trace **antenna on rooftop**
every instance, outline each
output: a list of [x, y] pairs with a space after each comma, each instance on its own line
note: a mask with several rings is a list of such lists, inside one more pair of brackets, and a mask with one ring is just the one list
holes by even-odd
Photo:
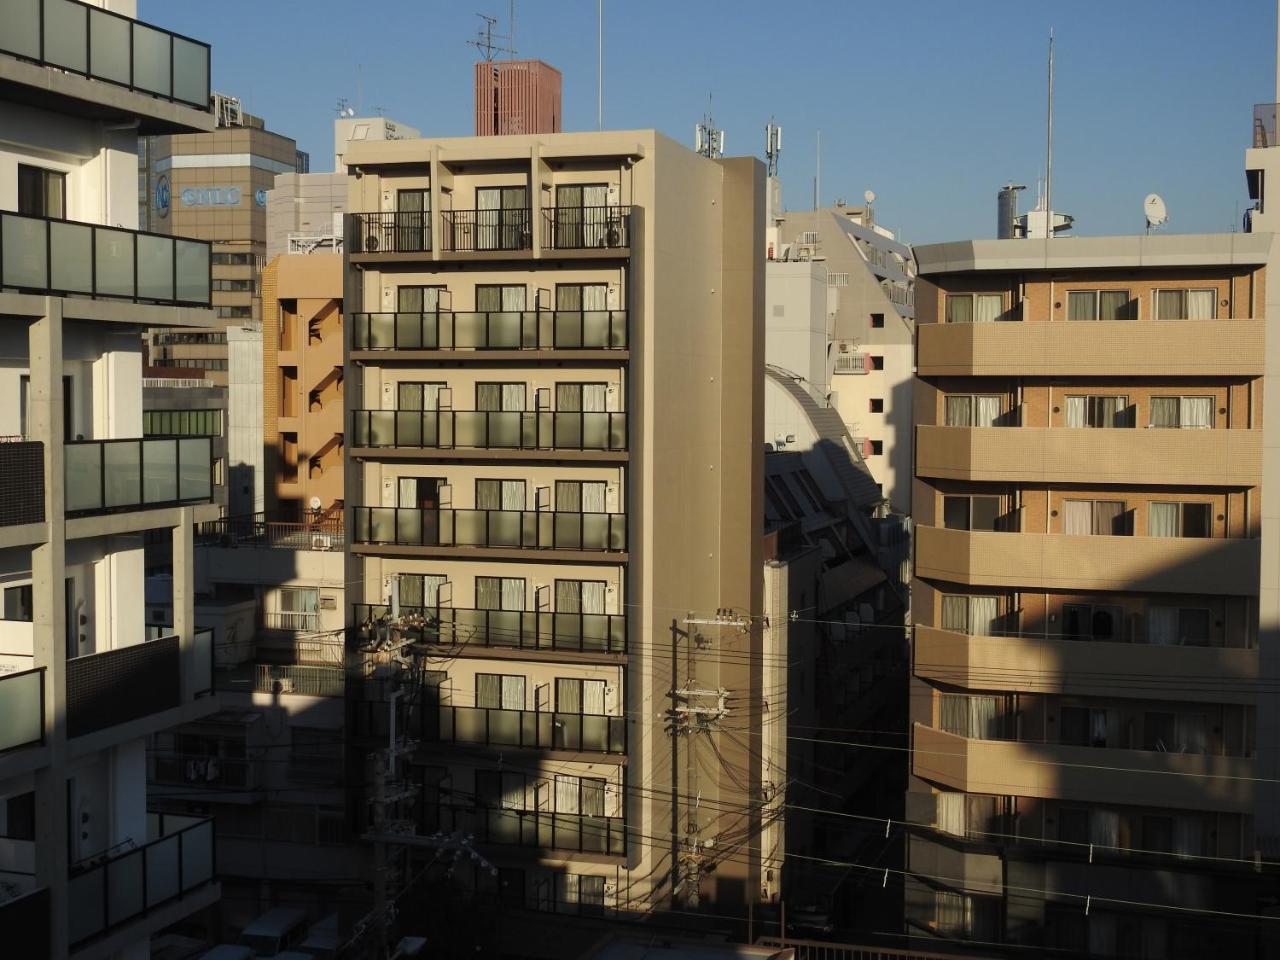
[[766, 127], [766, 144], [767, 176], [777, 178], [780, 153], [781, 149], [782, 128], [771, 119]]
[[1168, 213], [1164, 200], [1157, 194], [1151, 193], [1144, 199], [1143, 208], [1146, 220], [1146, 231], [1149, 235], [1153, 228], [1157, 228], [1168, 221]]
[[1047, 147], [1044, 207], [1048, 219], [1046, 236], [1051, 239], [1054, 234], [1052, 197], [1053, 135], [1054, 56], [1054, 30], [1051, 26], [1049, 38], [1048, 55], [1048, 96], [1047, 119]]
[[702, 122], [695, 125], [695, 151], [709, 159], [717, 159], [723, 156], [725, 137], [724, 131], [720, 130], [715, 127], [711, 109], [712, 98], [709, 94], [708, 111]]
[[498, 18], [481, 13], [477, 13], [484, 23], [477, 31], [476, 39], [466, 41], [467, 45], [475, 47], [482, 53], [486, 62], [493, 62], [495, 53], [506, 53], [510, 57], [515, 57], [516, 51], [511, 45], [503, 46], [501, 41], [511, 42], [511, 36], [493, 33], [498, 23]]

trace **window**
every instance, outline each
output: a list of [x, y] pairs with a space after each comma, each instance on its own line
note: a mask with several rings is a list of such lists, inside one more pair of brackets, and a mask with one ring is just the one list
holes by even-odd
[[884, 360], [883, 356], [875, 355], [871, 355], [869, 358], [872, 370], [881, 371], [884, 369]]
[[35, 839], [35, 795], [33, 790], [25, 793], [8, 797], [7, 800], [0, 801], [0, 811], [2, 822], [0, 826], [0, 837], [17, 840], [31, 841]]
[[403, 252], [421, 251], [430, 249], [430, 222], [431, 196], [429, 188], [397, 189], [396, 208], [396, 250]]
[[445, 486], [444, 478], [416, 477], [401, 477], [398, 482], [397, 491], [397, 506], [403, 508], [412, 508], [426, 510], [435, 510], [440, 508], [441, 488]]
[[475, 674], [475, 701], [477, 707], [494, 709], [523, 710], [526, 704], [526, 678], [519, 675]]
[[30, 165], [18, 164], [18, 214], [61, 219], [66, 219], [66, 174]]
[[1000, 598], [996, 596], [954, 595], [944, 595], [941, 599], [942, 629], [955, 632], [981, 636], [998, 635], [1002, 632], [1000, 628], [1001, 620], [999, 614]]
[[477, 285], [475, 289], [476, 311], [481, 312], [519, 312], [527, 309], [527, 288], [523, 285]]
[[493, 412], [504, 411], [524, 411], [526, 407], [526, 384], [522, 382], [484, 382], [475, 384], [476, 410]]
[[574, 249], [613, 246], [617, 246], [618, 240], [609, 236], [608, 185], [604, 183], [558, 185], [556, 189], [556, 225], [554, 241], [556, 247]]
[[1125, 503], [1121, 501], [1083, 500], [1065, 500], [1063, 504], [1063, 533], [1070, 535], [1132, 535], [1132, 514], [1125, 511]]
[[3, 620], [10, 621], [32, 622], [34, 614], [32, 584], [23, 584], [18, 586], [6, 587], [3, 591]]
[[1068, 291], [1067, 296], [1067, 320], [1072, 321], [1116, 321], [1137, 319], [1137, 302], [1131, 298], [1128, 290], [1085, 290], [1083, 291]]
[[1175, 396], [1171, 397], [1151, 397], [1150, 426], [1158, 428], [1204, 429], [1214, 427], [1214, 398], [1210, 396]]
[[420, 382], [402, 381], [397, 386], [397, 410], [406, 411], [434, 411], [440, 409], [441, 393], [447, 389], [447, 382]]
[[994, 531], [1000, 529], [1001, 498], [997, 496], [943, 496], [944, 526], [949, 529], [965, 530]]
[[1168, 711], [1147, 711], [1143, 718], [1143, 749], [1150, 751], [1192, 754], [1205, 754], [1208, 749], [1208, 724], [1206, 715], [1190, 713], [1185, 714]]
[[876, 313], [870, 314], [870, 324], [871, 328], [883, 328], [885, 324], [885, 319], [884, 314]]
[[525, 609], [526, 583], [525, 578], [475, 577], [475, 604], [477, 609], [486, 610], [506, 610], [521, 611]]
[[527, 189], [523, 185], [476, 189], [476, 250], [521, 249], [528, 245], [529, 223]]
[[400, 574], [397, 579], [400, 606], [405, 607], [435, 607], [440, 605], [440, 591], [448, 582], [447, 575], [417, 574]]
[[995, 796], [954, 792], [941, 792], [936, 795], [936, 825], [940, 831], [954, 836], [982, 840], [999, 831], [999, 810], [1002, 799]]
[[526, 509], [527, 503], [526, 481], [520, 480], [476, 479], [475, 484], [475, 508], [481, 510], [522, 511]]
[[1215, 304], [1217, 293], [1215, 289], [1176, 289], [1155, 291], [1155, 320], [1211, 320], [1216, 318]]
[[254, 265], [254, 254], [250, 253], [230, 253], [216, 252], [211, 255], [212, 264], [215, 266], [250, 266]]
[[144, 410], [144, 426], [143, 431], [145, 436], [222, 436], [222, 410]]
[[1001, 397], [997, 395], [947, 395], [945, 399], [945, 426], [986, 427], [999, 426], [1001, 414]]
[[560, 889], [557, 899], [558, 912], [573, 913], [589, 916], [601, 916], [605, 905], [605, 878], [601, 876], [590, 876], [566, 874], [558, 877]]
[[572, 678], [556, 678], [556, 712], [578, 714], [605, 715], [605, 693], [606, 683], [602, 680], [584, 680]]
[[1071, 428], [1118, 428], [1134, 426], [1133, 409], [1128, 406], [1127, 396], [1116, 396], [1089, 395], [1085, 396], [1066, 396], [1066, 427]]
[[884, 402], [883, 398], [871, 398], [869, 402], [870, 412], [873, 413], [884, 413]]
[[181, 369], [197, 369], [219, 371], [228, 370], [228, 360], [212, 358], [166, 358], [161, 363], [162, 367]]
[[555, 410], [563, 412], [595, 412], [606, 411], [607, 384], [602, 382], [567, 383], [563, 382], [556, 385], [555, 398]]
[[964, 737], [978, 739], [1009, 739], [1012, 728], [1011, 698], [1007, 696], [981, 696], [950, 694], [939, 694], [939, 710], [940, 726], [945, 732]]
[[603, 481], [556, 481], [554, 508], [556, 512], [579, 513], [606, 513], [606, 503], [607, 483]]
[[573, 776], [555, 775], [555, 811], [559, 813], [578, 814], [586, 816], [601, 817], [605, 816], [605, 795], [606, 781], [601, 778], [586, 778]]
[[267, 614], [268, 626], [288, 630], [314, 630], [318, 627], [319, 587], [284, 586], [279, 588], [277, 594], [277, 609], [274, 614]]
[[288, 774], [289, 778], [309, 782], [334, 783], [343, 779], [343, 745], [332, 729], [303, 727], [296, 724], [289, 724], [291, 742], [288, 754]]
[[562, 613], [601, 615], [605, 613], [606, 581], [572, 580], [556, 579], [555, 584], [555, 612]]
[[254, 288], [254, 281], [251, 279], [213, 279], [211, 289], [216, 292], [253, 292]]
[[403, 313], [437, 313], [441, 307], [441, 294], [447, 288], [443, 286], [417, 285], [405, 285], [397, 287], [397, 311]]
[[946, 296], [946, 322], [952, 323], [994, 322], [1001, 319], [1003, 314], [1004, 296], [1000, 293], [975, 293], [971, 294], [951, 294]]
[[1211, 537], [1211, 503], [1188, 503], [1152, 502], [1149, 506], [1149, 524], [1148, 535], [1155, 537]]
[[557, 283], [555, 290], [556, 303], [554, 308], [558, 311], [576, 312], [583, 311], [603, 311], [608, 309], [608, 284], [563, 284]]
[[879, 440], [869, 440], [871, 455], [876, 456], [883, 455], [883, 441]]
[[1060, 708], [1059, 723], [1059, 742], [1065, 745], [1100, 747], [1106, 747], [1110, 728], [1110, 716], [1107, 710], [1076, 706], [1064, 706]]
[[1207, 608], [1185, 608], [1166, 606], [1151, 606], [1147, 612], [1147, 634], [1149, 643], [1163, 645], [1207, 645], [1210, 639], [1211, 615]]
[[488, 809], [524, 810], [530, 809], [528, 801], [529, 785], [528, 779], [523, 773], [494, 770], [477, 770], [475, 774], [475, 802], [477, 806]]
[[216, 315], [221, 318], [252, 318], [252, 306], [219, 306], [216, 310]]
[[1123, 611], [1120, 607], [1112, 605], [1064, 604], [1063, 609], [1061, 634], [1064, 639], [1075, 640], [1111, 641], [1122, 640]]
[[999, 903], [995, 898], [981, 897], [944, 890], [935, 890], [935, 927], [938, 933], [945, 936], [989, 942], [995, 939], [1000, 924]]

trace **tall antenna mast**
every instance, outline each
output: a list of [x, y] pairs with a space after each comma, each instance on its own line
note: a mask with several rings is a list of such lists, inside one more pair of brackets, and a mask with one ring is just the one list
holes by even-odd
[[778, 176], [779, 159], [781, 148], [781, 140], [782, 128], [771, 119], [766, 127], [766, 147], [767, 175], [774, 178]]
[[708, 159], [717, 159], [723, 156], [725, 137], [724, 132], [716, 128], [712, 112], [712, 98], [709, 93], [709, 109], [702, 122], [695, 125], [695, 151]]
[[515, 0], [509, 0], [509, 42], [510, 48], [508, 52], [509, 59], [515, 59], [515, 54], [516, 21], [515, 19]]
[[1051, 26], [1049, 38], [1048, 55], [1048, 98], [1047, 121], [1047, 150], [1045, 188], [1046, 238], [1052, 238], [1054, 234], [1052, 198], [1053, 131], [1054, 43], [1054, 31]]
[[513, 46], [502, 46], [501, 41], [510, 41], [511, 37], [493, 33], [498, 21], [496, 17], [478, 13], [483, 22], [483, 26], [478, 29], [476, 39], [466, 41], [468, 45], [475, 47], [482, 53], [486, 62], [492, 62], [496, 53], [505, 53], [514, 58], [516, 52]]
[[599, 131], [603, 129], [603, 0], [598, 0], [598, 39], [597, 76], [597, 123]]

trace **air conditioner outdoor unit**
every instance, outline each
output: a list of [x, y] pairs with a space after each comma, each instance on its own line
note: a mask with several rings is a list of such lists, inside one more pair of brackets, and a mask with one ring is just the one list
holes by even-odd
[[311, 544], [313, 550], [332, 550], [332, 535], [321, 533], [312, 533]]
[[292, 693], [294, 688], [293, 678], [289, 677], [278, 677], [273, 679], [272, 684], [273, 688], [278, 688], [280, 693]]

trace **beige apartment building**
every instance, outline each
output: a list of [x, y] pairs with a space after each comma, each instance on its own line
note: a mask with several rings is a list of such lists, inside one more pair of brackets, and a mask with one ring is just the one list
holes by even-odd
[[[411, 638], [417, 669], [400, 726], [417, 745], [406, 777], [422, 792], [414, 815], [418, 833], [461, 830], [496, 872], [460, 865], [456, 879], [517, 908], [606, 917], [641, 914], [669, 905], [740, 917], [762, 892], [759, 845], [761, 660], [763, 296], [763, 166], [749, 159], [708, 160], [652, 131], [350, 143], [345, 159], [352, 174], [347, 218], [348, 598], [360, 642]], [[565, 956], [563, 941], [532, 937], [520, 947]]]
[[269, 263], [263, 275], [263, 424], [268, 513], [291, 517], [326, 515], [342, 507], [344, 464], [343, 315], [343, 258], [324, 247], [316, 253], [279, 256]]
[[915, 428], [912, 743], [906, 907], [908, 932], [923, 937], [1036, 945], [1106, 956], [1252, 956], [1254, 929], [1212, 911], [1255, 912], [1255, 815], [1263, 816], [1253, 781], [1275, 748], [1256, 714], [1266, 693], [1259, 651], [1259, 575], [1264, 539], [1276, 536], [1264, 519], [1264, 390], [1277, 298], [1268, 285], [1272, 234], [980, 241], [918, 246]]

